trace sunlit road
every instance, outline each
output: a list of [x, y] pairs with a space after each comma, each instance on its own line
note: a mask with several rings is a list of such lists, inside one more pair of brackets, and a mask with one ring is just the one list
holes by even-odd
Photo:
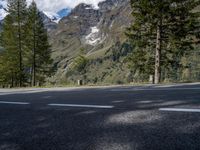
[[200, 84], [182, 84], [180, 85], [158, 86], [136, 86], [138, 87], [129, 86], [81, 88], [28, 89], [9, 90], [5, 89], [0, 89], [0, 150], [200, 150]]

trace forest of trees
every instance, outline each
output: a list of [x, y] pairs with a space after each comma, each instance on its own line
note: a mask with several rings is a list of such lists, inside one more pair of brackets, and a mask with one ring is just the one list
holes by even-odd
[[34, 1], [27, 8], [26, 0], [8, 0], [8, 14], [4, 20], [3, 25], [3, 30], [0, 34], [0, 80], [0, 86], [13, 87], [32, 86], [41, 85], [45, 82], [45, 78], [51, 74], [52, 70], [52, 65], [50, 45], [49, 46], [47, 31], [44, 26], [42, 17]]
[[200, 46], [199, 48], [200, 40], [200, 9], [199, 11], [200, 1], [198, 0], [135, 0], [131, 0], [132, 14], [134, 19], [133, 23], [126, 33], [129, 38], [131, 43], [135, 48], [133, 53], [129, 58], [130, 66], [136, 74], [137, 72], [141, 78], [148, 81], [149, 75], [154, 75], [154, 83], [159, 83], [165, 80], [170, 79], [174, 81], [183, 81], [189, 78], [192, 80], [200, 80], [200, 70], [198, 73], [197, 69], [200, 69], [199, 62], [200, 64]]

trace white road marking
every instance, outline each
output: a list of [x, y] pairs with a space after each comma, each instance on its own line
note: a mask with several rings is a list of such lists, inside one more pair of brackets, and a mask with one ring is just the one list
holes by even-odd
[[80, 107], [85, 108], [83, 107], [88, 108], [96, 108], [109, 109], [114, 108], [114, 106], [109, 106], [95, 105], [86, 105], [72, 104], [48, 104], [49, 106], [53, 106], [66, 107]]
[[152, 101], [138, 101], [137, 103], [141, 104], [145, 104], [152, 103]]
[[139, 91], [168, 91], [183, 90], [200, 90], [200, 88], [134, 88], [130, 89], [110, 89], [110, 91], [116, 92], [120, 92], [120, 91], [124, 92]]
[[163, 111], [168, 111], [181, 112], [189, 112], [200, 113], [200, 109], [191, 109], [177, 108], [161, 108], [158, 110]]
[[0, 101], [0, 104], [8, 104], [21, 105], [27, 105], [31, 103], [19, 102], [12, 102], [4, 101]]

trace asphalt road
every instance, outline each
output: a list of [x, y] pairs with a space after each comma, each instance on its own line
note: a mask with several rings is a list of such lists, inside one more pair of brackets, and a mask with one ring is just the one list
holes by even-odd
[[187, 85], [159, 86], [139, 86], [135, 87], [129, 86], [118, 87], [75, 88], [69, 89], [65, 88], [43, 89], [36, 89], [0, 90], [0, 150], [200, 150], [200, 84]]

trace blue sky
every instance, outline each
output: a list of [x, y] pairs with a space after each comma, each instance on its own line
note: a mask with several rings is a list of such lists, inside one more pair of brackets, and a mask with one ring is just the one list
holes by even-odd
[[[64, 8], [73, 8], [80, 3], [84, 3], [91, 4], [96, 8], [98, 8], [98, 3], [102, 1], [105, 1], [103, 0], [35, 0], [40, 10], [44, 11], [49, 12], [55, 13]], [[29, 0], [27, 1], [31, 1], [33, 0]]]

